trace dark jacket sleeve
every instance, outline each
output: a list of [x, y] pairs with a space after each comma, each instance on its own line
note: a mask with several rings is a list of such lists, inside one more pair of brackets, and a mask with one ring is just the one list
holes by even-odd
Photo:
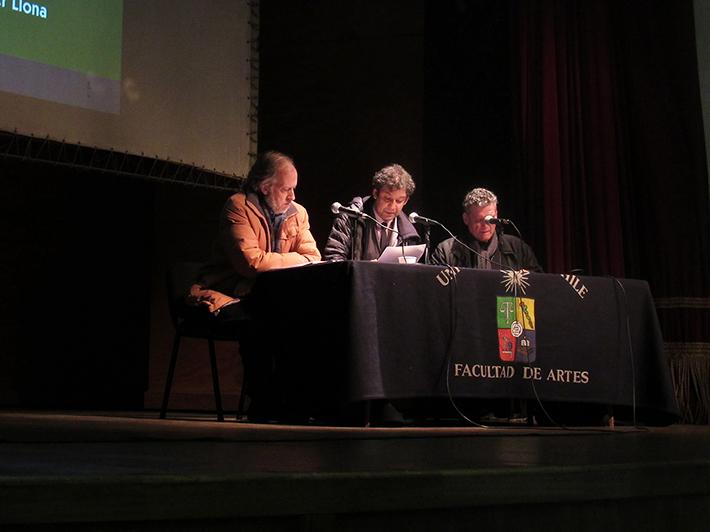
[[521, 241], [522, 247], [522, 268], [526, 269], [526, 270], [539, 273], [543, 272], [542, 266], [540, 266], [532, 249], [527, 243]]
[[499, 249], [504, 252], [501, 261], [507, 268], [519, 270], [524, 269], [533, 272], [539, 273], [543, 271], [537, 260], [535, 255], [531, 247], [519, 237], [511, 235], [499, 234]]
[[431, 254], [430, 259], [430, 264], [437, 265], [448, 266], [451, 262], [451, 244], [448, 239], [439, 243]]
[[345, 215], [338, 215], [334, 220], [330, 233], [325, 246], [323, 256], [325, 260], [338, 261], [349, 260], [351, 257], [352, 223], [350, 218]]
[[[353, 220], [346, 215], [340, 214], [334, 219], [332, 227], [324, 249], [323, 259], [329, 261], [340, 261], [353, 259], [351, 255], [352, 240], [357, 237], [353, 232]], [[362, 211], [364, 207], [365, 198], [356, 196], [350, 202], [348, 206]], [[359, 258], [359, 250], [356, 250], [356, 255], [355, 259]]]

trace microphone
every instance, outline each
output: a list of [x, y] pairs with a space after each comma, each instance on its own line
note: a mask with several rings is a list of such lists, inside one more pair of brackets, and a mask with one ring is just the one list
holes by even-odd
[[508, 219], [500, 218], [493, 217], [492, 215], [487, 215], [484, 217], [484, 221], [492, 225], [506, 224], [510, 224], [512, 222]]
[[412, 223], [416, 223], [427, 226], [436, 225], [442, 225], [438, 221], [428, 218], [421, 216], [415, 212], [411, 212], [408, 217], [409, 221]]
[[335, 214], [344, 214], [348, 216], [355, 217], [359, 218], [364, 216], [364, 213], [355, 206], [344, 206], [338, 202], [334, 202], [331, 206], [331, 212]]

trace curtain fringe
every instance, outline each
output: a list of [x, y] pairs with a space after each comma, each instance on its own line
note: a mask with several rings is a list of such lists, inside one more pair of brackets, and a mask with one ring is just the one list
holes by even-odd
[[666, 342], [664, 345], [669, 365], [675, 393], [677, 398], [683, 423], [698, 424], [710, 424], [710, 343], [702, 342], [689, 343], [679, 342]]

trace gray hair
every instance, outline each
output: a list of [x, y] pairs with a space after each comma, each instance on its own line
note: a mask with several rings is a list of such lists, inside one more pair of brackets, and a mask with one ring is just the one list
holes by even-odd
[[292, 159], [288, 156], [282, 153], [275, 151], [267, 151], [258, 155], [255, 162], [248, 173], [244, 186], [245, 191], [257, 192], [260, 190], [260, 186], [274, 179], [279, 170], [285, 165], [295, 166]]
[[398, 164], [392, 164], [381, 169], [376, 172], [372, 179], [372, 187], [378, 191], [384, 188], [388, 188], [396, 190], [404, 189], [408, 197], [412, 195], [416, 186], [411, 176], [403, 167]]
[[494, 193], [484, 188], [475, 188], [467, 193], [463, 201], [463, 210], [467, 211], [470, 206], [482, 207], [491, 204], [497, 204], [497, 198]]

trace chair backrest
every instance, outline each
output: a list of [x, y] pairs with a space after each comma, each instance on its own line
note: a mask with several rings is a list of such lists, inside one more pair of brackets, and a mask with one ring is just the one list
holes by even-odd
[[175, 327], [179, 325], [185, 305], [185, 298], [188, 294], [189, 288], [196, 280], [199, 272], [203, 265], [202, 263], [194, 262], [176, 262], [168, 267], [166, 276], [167, 296], [171, 318]]

